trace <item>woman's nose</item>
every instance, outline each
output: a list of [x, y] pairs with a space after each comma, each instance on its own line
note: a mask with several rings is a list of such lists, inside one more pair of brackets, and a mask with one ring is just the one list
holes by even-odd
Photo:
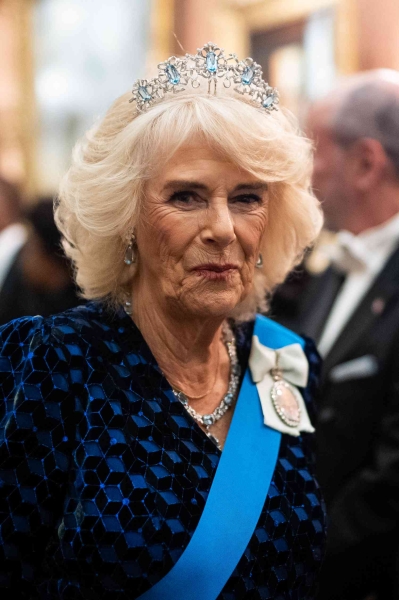
[[227, 202], [221, 202], [214, 206], [210, 206], [206, 211], [206, 215], [201, 232], [201, 238], [204, 243], [211, 244], [217, 244], [223, 247], [227, 246], [233, 242], [236, 238], [232, 217]]

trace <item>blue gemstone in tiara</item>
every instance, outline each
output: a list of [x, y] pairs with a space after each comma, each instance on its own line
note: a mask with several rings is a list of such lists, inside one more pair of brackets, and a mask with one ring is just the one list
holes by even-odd
[[152, 98], [152, 97], [149, 93], [146, 86], [139, 86], [138, 89], [138, 94], [142, 100], [143, 102], [147, 102], [151, 100]]
[[271, 95], [265, 96], [265, 97], [262, 102], [262, 106], [265, 108], [270, 108], [273, 104], [275, 101], [274, 95], [272, 93]]
[[142, 80], [138, 80], [134, 85], [132, 91], [132, 98], [130, 101], [135, 101], [137, 105], [142, 107], [141, 110], [144, 110], [149, 107], [153, 105], [156, 99], [156, 93], [157, 85], [152, 81]]
[[180, 82], [180, 75], [176, 68], [173, 64], [168, 63], [166, 66], [165, 71], [169, 80], [170, 83], [174, 85], [178, 85]]
[[206, 59], [206, 67], [210, 73], [217, 73], [218, 61], [216, 54], [213, 51], [209, 51], [207, 54]]
[[223, 49], [210, 42], [197, 50], [196, 55], [186, 54], [183, 58], [172, 56], [166, 61], [158, 65], [158, 77], [148, 80], [139, 80], [133, 85], [131, 102], [135, 102], [138, 111], [143, 112], [165, 97], [169, 93], [177, 93], [186, 90], [189, 85], [194, 89], [200, 87], [202, 78], [208, 81], [208, 93], [216, 95], [218, 82], [222, 83], [225, 88], [233, 87], [234, 91], [246, 97], [257, 106], [269, 113], [277, 108], [279, 101], [278, 92], [262, 79], [262, 68], [251, 58], [239, 61], [235, 54], [226, 55]]
[[[158, 96], [161, 98], [168, 92], [176, 93], [185, 89], [189, 82], [187, 74], [187, 62], [185, 58], [170, 57], [168, 60], [158, 65], [158, 78], [150, 81], [154, 81]], [[140, 106], [137, 107], [140, 111]]]
[[246, 66], [243, 73], [241, 77], [241, 80], [244, 85], [250, 85], [254, 75], [254, 73], [251, 67], [250, 66]]

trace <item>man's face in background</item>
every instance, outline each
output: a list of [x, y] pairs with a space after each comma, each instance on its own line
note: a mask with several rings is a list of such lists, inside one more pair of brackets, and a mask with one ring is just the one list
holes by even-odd
[[348, 150], [339, 145], [334, 136], [331, 125], [332, 107], [320, 105], [310, 110], [307, 122], [307, 135], [313, 140], [315, 148], [313, 176], [312, 180], [314, 193], [322, 204], [322, 208], [325, 216], [325, 227], [333, 232], [345, 228], [346, 215], [350, 205], [350, 181], [348, 169]]

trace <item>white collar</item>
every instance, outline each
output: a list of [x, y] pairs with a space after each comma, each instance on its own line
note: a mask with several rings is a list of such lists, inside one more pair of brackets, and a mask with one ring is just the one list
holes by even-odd
[[391, 218], [379, 225], [368, 229], [356, 236], [370, 251], [383, 251], [387, 248], [391, 248], [392, 244], [399, 239], [399, 212]]
[[345, 230], [341, 230], [336, 237], [335, 243], [327, 245], [320, 250], [327, 255], [333, 265], [339, 270], [346, 273], [368, 270], [376, 273], [384, 262], [389, 256], [399, 239], [399, 212], [394, 217], [375, 227], [368, 229], [357, 235]]
[[25, 226], [19, 223], [15, 223], [7, 227], [0, 232], [0, 288], [1, 288], [7, 275], [9, 269], [17, 253], [27, 240], [27, 231]]

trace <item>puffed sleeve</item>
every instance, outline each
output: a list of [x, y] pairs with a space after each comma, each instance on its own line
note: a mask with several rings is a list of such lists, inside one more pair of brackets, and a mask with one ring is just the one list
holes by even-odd
[[46, 328], [44, 320], [40, 317], [19, 319], [0, 328], [0, 490], [0, 588], [6, 588], [14, 593], [16, 598], [39, 598], [37, 590], [43, 577], [43, 553], [62, 510], [71, 452], [70, 442], [73, 424], [73, 393], [71, 393], [67, 361], [61, 345], [53, 344], [50, 325]]

